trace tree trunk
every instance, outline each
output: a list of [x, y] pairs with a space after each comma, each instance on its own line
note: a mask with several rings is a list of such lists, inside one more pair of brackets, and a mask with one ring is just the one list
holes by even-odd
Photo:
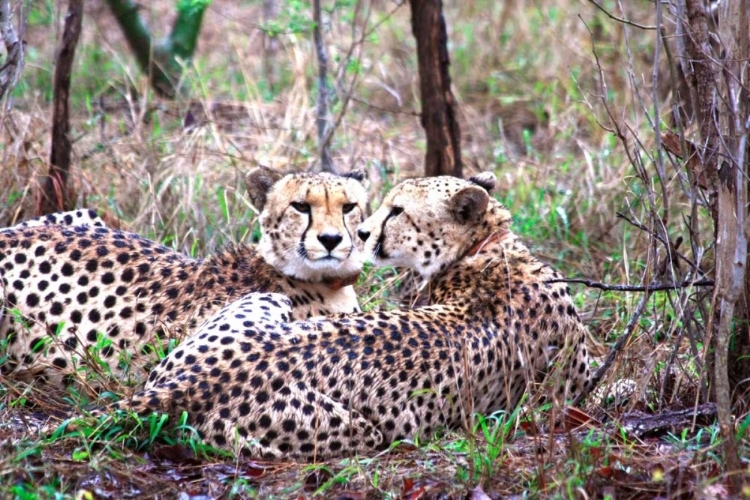
[[58, 55], [55, 71], [53, 89], [53, 116], [52, 139], [49, 174], [44, 182], [41, 195], [37, 209], [37, 215], [42, 215], [72, 208], [67, 191], [67, 185], [70, 169], [72, 147], [69, 135], [70, 130], [69, 115], [69, 100], [71, 75], [76, 48], [81, 30], [83, 13], [83, 0], [69, 0], [67, 13], [65, 19], [62, 41]]
[[747, 87], [750, 82], [748, 59], [750, 55], [750, 25], [748, 0], [720, 3], [720, 55], [715, 54], [709, 43], [709, 31], [703, 0], [686, 0], [686, 49], [694, 70], [693, 84], [696, 90], [699, 123], [704, 149], [701, 153], [702, 168], [713, 192], [711, 208], [715, 231], [715, 247], [716, 275], [711, 307], [712, 313], [707, 330], [714, 348], [712, 386], [724, 448], [726, 472], [731, 481], [735, 495], [741, 492], [744, 473], [737, 451], [732, 414], [732, 386], [729, 381], [729, 346], [733, 332], [735, 344], [734, 352], [749, 344], [746, 336], [739, 335], [740, 329], [735, 327], [735, 306], [747, 303], [748, 291], [745, 286], [748, 249], [747, 222], [747, 184], [746, 175], [748, 131], [746, 127], [749, 109]]
[[747, 318], [748, 290], [745, 285], [748, 250], [748, 186], [747, 173], [748, 147], [748, 122], [750, 107], [748, 88], [750, 81], [750, 2], [746, 0], [735, 0], [730, 2], [721, 2], [719, 6], [719, 28], [722, 45], [722, 83], [721, 94], [725, 97], [719, 100], [721, 137], [720, 146], [721, 168], [718, 172], [718, 206], [719, 219], [716, 250], [717, 295], [721, 297], [721, 319], [716, 336], [716, 348], [715, 383], [719, 423], [724, 443], [726, 466], [735, 494], [741, 493], [745, 472], [737, 454], [735, 431], [731, 410], [733, 385], [729, 380], [729, 370], [739, 372], [743, 379], [747, 377], [747, 362], [729, 354], [730, 339], [734, 332], [734, 353], [746, 351], [749, 344], [746, 328], [733, 327], [735, 316], [733, 308], [737, 303], [740, 321]]
[[[22, 40], [20, 40], [13, 26], [10, 5], [10, 0], [0, 0], [0, 39], [2, 39], [5, 45], [7, 53], [6, 59], [0, 67], [0, 101], [11, 93], [17, 82], [23, 69], [24, 63], [24, 45]], [[27, 11], [22, 3], [20, 7], [21, 11], [19, 32], [23, 34], [26, 19]]]
[[452, 93], [449, 66], [450, 62], [447, 47], [447, 32], [442, 10], [442, 0], [410, 0], [412, 19], [412, 31], [417, 43], [417, 50], [422, 108], [421, 113], [421, 122], [426, 134], [427, 142], [427, 150], [425, 160], [425, 176], [445, 175], [462, 176], [462, 169], [460, 143], [460, 131], [455, 111], [455, 99]]
[[334, 172], [330, 150], [328, 132], [330, 128], [329, 111], [329, 94], [327, 72], [328, 59], [325, 43], [322, 32], [322, 21], [320, 0], [313, 0], [312, 4], [314, 24], [313, 33], [318, 65], [318, 93], [316, 115], [316, 120], [318, 133], [319, 155], [319, 162], [313, 170], [315, 171]]
[[162, 42], [154, 44], [150, 33], [139, 15], [140, 5], [132, 0], [105, 0], [121, 28], [131, 50], [135, 56], [142, 71], [149, 75], [152, 88], [161, 96], [172, 97], [177, 92], [182, 72], [181, 62], [190, 59], [195, 51], [204, 13], [212, 0], [179, 0], [176, 5], [177, 15], [169, 36]]
[[[278, 63], [277, 59], [280, 45], [278, 35], [274, 33], [270, 34], [264, 30], [263, 65], [264, 75], [267, 80], [270, 91], [275, 91], [278, 84]], [[276, 21], [279, 15], [279, 8], [280, 0], [263, 0], [263, 16], [264, 24], [272, 21]]]

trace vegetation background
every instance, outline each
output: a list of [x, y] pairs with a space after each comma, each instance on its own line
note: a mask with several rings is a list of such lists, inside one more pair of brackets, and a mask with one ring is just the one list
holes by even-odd
[[[544, 415], [529, 410], [477, 419], [473, 432], [455, 433], [437, 441], [402, 443], [393, 453], [369, 459], [309, 465], [247, 463], [210, 455], [186, 434], [168, 434], [160, 421], [144, 421], [141, 430], [91, 429], [86, 437], [63, 435], [45, 441], [30, 435], [28, 400], [49, 404], [44, 395], [19, 391], [2, 379], [0, 496], [108, 498], [188, 495], [179, 498], [307, 498], [484, 498], [553, 496], [569, 498], [721, 497], [727, 490], [716, 426], [660, 429], [653, 437], [627, 436], [623, 428], [604, 425], [615, 416], [645, 415], [669, 408], [692, 408], [705, 388], [703, 330], [707, 292], [697, 287], [648, 295], [571, 285], [576, 304], [589, 329], [595, 356], [602, 360], [625, 330], [633, 334], [602, 383], [606, 387], [625, 377], [635, 381], [636, 393], [623, 405], [589, 405], [584, 431], [557, 430]], [[656, 4], [647, 1], [519, 0], [444, 1], [454, 93], [458, 102], [465, 176], [489, 169], [499, 176], [498, 196], [514, 213], [514, 227], [536, 254], [571, 278], [638, 286], [664, 261], [662, 274], [677, 282], [703, 276], [673, 263], [653, 246], [653, 212], [660, 211], [670, 242], [706, 234], [705, 248], [693, 244], [689, 259], [701, 269], [711, 268], [711, 217], [681, 164], [659, 148], [660, 131], [675, 127], [670, 114], [677, 104], [675, 65], [669, 53], [676, 17], [663, 6], [666, 49], [658, 41]], [[134, 231], [192, 255], [202, 256], [229, 242], [253, 242], [259, 231], [244, 190], [243, 175], [257, 164], [293, 171], [310, 169], [319, 159], [315, 116], [317, 73], [310, 4], [301, 0], [252, 1], [214, 0], [206, 11], [196, 53], [182, 71], [187, 94], [170, 100], [156, 97], [127, 49], [123, 35], [103, 1], [86, 1], [83, 28], [72, 75], [71, 112], [74, 163], [69, 186], [76, 206], [96, 208], [111, 225]], [[407, 3], [382, 0], [324, 0], [322, 25], [332, 83], [333, 163], [339, 172], [362, 167], [370, 176], [373, 207], [395, 181], [420, 174], [426, 146], [419, 118], [419, 87], [415, 46]], [[63, 1], [31, 1], [26, 34], [26, 68], [4, 112], [1, 131], [0, 228], [33, 216], [49, 164], [52, 78], [65, 9]], [[364, 307], [390, 307], [399, 302], [399, 275], [389, 270], [369, 270], [358, 288]], [[174, 14], [174, 2], [155, 0], [142, 3], [140, 12], [154, 33], [168, 34]], [[750, 421], [738, 413], [740, 447]], [[682, 123], [689, 136], [696, 125]], [[66, 400], [84, 406], [85, 397]]]

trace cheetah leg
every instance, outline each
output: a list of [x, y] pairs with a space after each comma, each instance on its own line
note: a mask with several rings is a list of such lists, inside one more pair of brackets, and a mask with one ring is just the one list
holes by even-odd
[[143, 416], [153, 411], [161, 411], [175, 415], [184, 410], [189, 411], [189, 423], [199, 431], [206, 442], [214, 446], [261, 458], [325, 459], [329, 457], [376, 451], [382, 448], [384, 439], [380, 431], [356, 410], [348, 410], [339, 402], [317, 391], [304, 391], [294, 387], [288, 387], [291, 392], [282, 398], [270, 398], [261, 405], [248, 390], [238, 398], [229, 398], [225, 404], [213, 404], [207, 413], [201, 406], [204, 402], [198, 397], [176, 401], [170, 400], [176, 389], [160, 386], [138, 393], [130, 400], [113, 404], [108, 408], [132, 411]]
[[238, 453], [243, 452], [255, 457], [266, 458], [324, 459], [330, 457], [375, 451], [381, 449], [384, 441], [383, 436], [373, 423], [362, 416], [358, 411], [345, 408], [343, 404], [317, 391], [306, 391], [287, 386], [292, 392], [283, 398], [272, 398], [264, 405], [253, 404], [250, 393], [245, 406], [230, 403], [226, 406], [217, 405], [206, 415], [205, 422], [200, 429], [207, 441], [215, 446], [231, 449]]

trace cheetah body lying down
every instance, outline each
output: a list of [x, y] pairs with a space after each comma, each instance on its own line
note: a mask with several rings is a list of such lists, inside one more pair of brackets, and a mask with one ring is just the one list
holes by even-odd
[[589, 376], [588, 355], [584, 342], [584, 330], [564, 284], [547, 282], [560, 275], [536, 259], [509, 229], [510, 213], [487, 194], [495, 185], [494, 175], [484, 174], [469, 181], [448, 177], [407, 180], [392, 189], [376, 212], [358, 230], [376, 263], [415, 268], [427, 281], [428, 306], [412, 309], [337, 315], [329, 318], [287, 323], [291, 304], [279, 294], [252, 294], [222, 309], [153, 370], [143, 391], [110, 407], [145, 414], [158, 410], [175, 415], [187, 410], [191, 424], [213, 445], [266, 458], [315, 459], [381, 450], [395, 440], [431, 435], [437, 428], [461, 426], [469, 414], [510, 410], [553, 369], [557, 375], [557, 396], [571, 396], [581, 389]]
[[[356, 228], [363, 218], [367, 196], [360, 174], [345, 176], [301, 174], [282, 176], [266, 169], [257, 169], [249, 175], [247, 185], [251, 199], [260, 211], [262, 237], [258, 249], [244, 245], [232, 246], [206, 259], [193, 259], [138, 235], [104, 227], [94, 212], [82, 211], [44, 217], [0, 231], [0, 337], [7, 340], [7, 361], [0, 366], [3, 374], [18, 380], [58, 386], [79, 382], [87, 389], [96, 390], [108, 375], [118, 382], [143, 383], [154, 356], [149, 347], [166, 350], [169, 340], [181, 338], [227, 304], [251, 292], [277, 292], [289, 297], [292, 303], [291, 318], [300, 319], [333, 313], [360, 311], [352, 284], [361, 271], [363, 260]], [[95, 370], [97, 377], [89, 377], [81, 367], [84, 363]]]

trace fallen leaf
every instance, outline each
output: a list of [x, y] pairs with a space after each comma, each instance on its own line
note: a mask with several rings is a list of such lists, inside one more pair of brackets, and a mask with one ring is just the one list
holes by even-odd
[[178, 444], [174, 445], [166, 445], [155, 447], [151, 453], [151, 457], [159, 461], [167, 461], [178, 464], [193, 465], [197, 465], [201, 462], [196, 457], [192, 449], [183, 445]]
[[491, 499], [484, 491], [481, 486], [482, 485], [478, 485], [472, 490], [470, 498], [472, 500], [491, 500]]
[[612, 477], [613, 473], [613, 471], [611, 467], [605, 466], [606, 467], [602, 467], [597, 470], [597, 474], [603, 477], [608, 479]]
[[563, 413], [563, 423], [565, 431], [571, 431], [585, 425], [601, 425], [596, 419], [580, 409], [573, 407], [566, 407]]
[[335, 498], [337, 500], [362, 500], [366, 497], [362, 492], [342, 491], [344, 492], [339, 492]]
[[521, 428], [526, 434], [530, 436], [534, 436], [539, 435], [539, 429], [533, 421], [529, 420], [522, 420], [519, 424]]

